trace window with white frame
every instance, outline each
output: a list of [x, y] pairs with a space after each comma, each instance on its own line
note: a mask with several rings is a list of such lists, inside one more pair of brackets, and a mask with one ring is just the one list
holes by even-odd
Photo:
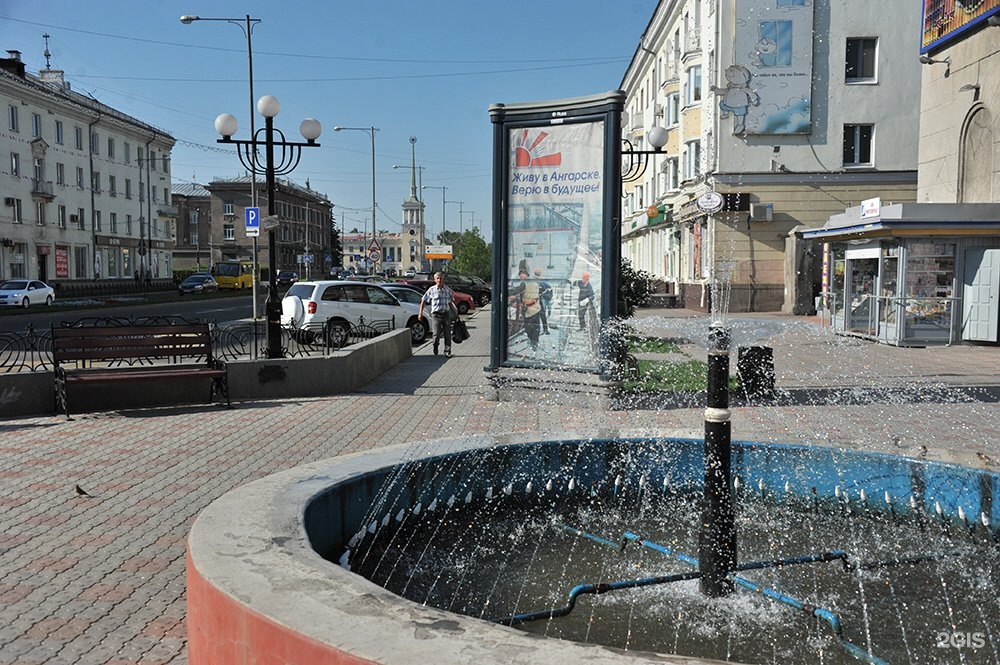
[[683, 170], [683, 176], [684, 180], [689, 180], [697, 177], [701, 174], [700, 167], [701, 145], [700, 140], [693, 140], [685, 143]]
[[846, 83], [873, 83], [877, 81], [877, 48], [878, 42], [877, 38], [848, 38], [846, 46], [845, 79]]
[[33, 178], [40, 184], [45, 178], [44, 160], [41, 158], [33, 158]]
[[156, 170], [156, 154], [154, 150], [149, 150], [149, 159], [148, 164], [150, 169], [154, 171]]
[[91, 133], [91, 152], [95, 155], [99, 155], [99, 134], [95, 131]]
[[131, 179], [127, 178], [125, 180], [125, 190], [124, 195], [126, 199], [132, 199], [132, 184]]
[[92, 182], [91, 186], [93, 191], [96, 193], [101, 193], [101, 176], [100, 172], [95, 171], [92, 175]]
[[116, 235], [118, 231], [117, 214], [116, 212], [109, 212], [109, 232]]
[[123, 159], [126, 164], [131, 164], [131, 144], [126, 141], [123, 146]]
[[667, 95], [665, 102], [665, 125], [668, 127], [674, 126], [679, 123], [680, 113], [680, 94], [676, 92]]
[[36, 113], [32, 113], [32, 137], [40, 137], [42, 133], [42, 120], [41, 115]]
[[102, 231], [102, 213], [98, 210], [94, 210], [94, 230], [99, 232]]
[[12, 212], [13, 217], [12, 221], [16, 224], [23, 224], [23, 214], [22, 203], [21, 199], [14, 199], [14, 204]]
[[56, 165], [56, 181], [58, 185], [65, 185], [65, 167], [63, 163], [57, 162]]
[[674, 191], [680, 189], [679, 164], [679, 158], [675, 156], [668, 158], [665, 164], [666, 184], [668, 191]]
[[699, 102], [702, 98], [701, 81], [701, 65], [696, 65], [687, 69], [686, 73], [685, 94], [685, 106], [691, 106]]
[[234, 202], [228, 200], [224, 202], [224, 215], [235, 215]]
[[84, 189], [84, 171], [82, 167], [76, 167], [76, 186], [80, 189]]
[[79, 126], [75, 126], [75, 147], [79, 150], [83, 150], [83, 129]]
[[199, 215], [198, 210], [191, 210], [189, 213], [189, 245], [199, 246], [199, 231], [198, 227]]
[[18, 153], [12, 151], [10, 162], [10, 172], [11, 176], [16, 177], [20, 177], [20, 158]]
[[107, 140], [107, 155], [109, 159], [115, 159], [115, 143], [114, 138], [109, 136]]
[[117, 194], [116, 177], [113, 175], [109, 175], [109, 195], [116, 198]]
[[45, 201], [36, 201], [36, 225], [41, 226], [46, 225], [46, 219], [47, 205]]
[[872, 149], [874, 129], [874, 124], [845, 124], [843, 140], [843, 166], [872, 166]]
[[67, 210], [65, 205], [58, 205], [57, 210], [57, 224], [59, 228], [65, 229], [67, 225]]
[[59, 120], [55, 120], [55, 140], [56, 144], [63, 145], [64, 141], [64, 137], [63, 122]]
[[15, 105], [9, 105], [8, 122], [8, 130], [14, 132], [19, 132], [19, 108]]
[[85, 212], [84, 208], [78, 208], [76, 220], [77, 225], [79, 230], [85, 230]]
[[223, 236], [224, 240], [230, 241], [235, 240], [234, 224], [223, 224]]

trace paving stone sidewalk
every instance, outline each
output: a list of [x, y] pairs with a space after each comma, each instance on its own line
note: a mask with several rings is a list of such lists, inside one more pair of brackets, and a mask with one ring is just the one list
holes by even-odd
[[[227, 490], [297, 464], [395, 443], [488, 434], [509, 442], [574, 437], [671, 435], [700, 436], [703, 426], [700, 408], [601, 412], [591, 408], [567, 406], [543, 395], [529, 403], [487, 401], [483, 368], [489, 363], [489, 308], [468, 319], [472, 338], [454, 347], [455, 357], [433, 356], [427, 343], [410, 359], [356, 393], [335, 397], [245, 402], [230, 410], [200, 406], [86, 414], [69, 421], [57, 416], [0, 421], [0, 665], [53, 663], [112, 664], [186, 663], [184, 560], [186, 535], [200, 511]], [[846, 404], [760, 405], [734, 409], [733, 430], [737, 438], [866, 448], [999, 468], [1000, 407], [987, 397], [1000, 381], [1000, 348], [899, 349], [833, 336], [812, 321], [762, 315], [755, 327], [771, 334], [779, 386], [793, 388], [853, 387], [863, 398]], [[707, 317], [682, 310], [641, 310], [634, 323], [669, 337], [688, 334], [691, 353], [698, 353], [698, 331], [707, 329]], [[869, 391], [882, 382], [918, 387], [905, 401]], [[984, 399], [951, 386], [980, 387]], [[77, 485], [90, 496], [76, 494]]]

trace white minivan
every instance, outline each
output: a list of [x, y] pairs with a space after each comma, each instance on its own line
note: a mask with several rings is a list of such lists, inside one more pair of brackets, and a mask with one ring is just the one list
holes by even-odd
[[324, 280], [320, 281], [298, 282], [290, 287], [282, 300], [281, 324], [287, 327], [292, 326], [307, 333], [309, 339], [325, 330], [331, 346], [340, 347], [346, 344], [349, 330], [363, 321], [366, 325], [380, 327], [387, 321], [393, 320], [395, 327], [405, 326], [410, 329], [413, 345], [426, 341], [429, 331], [426, 319], [422, 321], [417, 318], [419, 306], [409, 303], [401, 303], [386, 290], [375, 284], [351, 281]]

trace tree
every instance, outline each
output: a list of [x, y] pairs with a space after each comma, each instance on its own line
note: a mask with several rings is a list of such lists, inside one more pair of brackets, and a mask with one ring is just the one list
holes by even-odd
[[651, 291], [650, 276], [646, 271], [633, 269], [630, 260], [622, 257], [619, 279], [619, 316], [623, 318], [630, 318], [637, 307], [648, 304]]
[[[459, 235], [455, 234], [457, 238], [453, 243], [454, 258], [450, 261], [449, 270], [455, 272], [477, 276], [487, 280], [491, 279], [492, 269], [492, 261], [490, 248], [479, 234], [479, 230], [475, 227]], [[448, 236], [453, 232], [447, 232]]]

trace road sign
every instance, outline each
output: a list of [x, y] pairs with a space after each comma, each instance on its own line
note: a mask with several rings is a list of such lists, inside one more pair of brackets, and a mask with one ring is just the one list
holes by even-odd
[[453, 258], [453, 247], [450, 245], [426, 245], [425, 258], [430, 259], [449, 259]]
[[275, 229], [279, 226], [279, 217], [276, 215], [269, 215], [261, 218], [261, 226], [264, 230], [269, 231]]
[[245, 210], [245, 227], [246, 231], [245, 235], [248, 237], [259, 237], [260, 233], [260, 224], [261, 220], [259, 207], [247, 207]]
[[377, 240], [373, 239], [368, 248], [370, 252], [379, 252], [381, 248]]
[[312, 254], [303, 254], [302, 257], [302, 262], [305, 263], [310, 263], [314, 260]]
[[381, 257], [380, 251], [376, 249], [369, 252], [369, 259], [374, 263], [378, 263]]

